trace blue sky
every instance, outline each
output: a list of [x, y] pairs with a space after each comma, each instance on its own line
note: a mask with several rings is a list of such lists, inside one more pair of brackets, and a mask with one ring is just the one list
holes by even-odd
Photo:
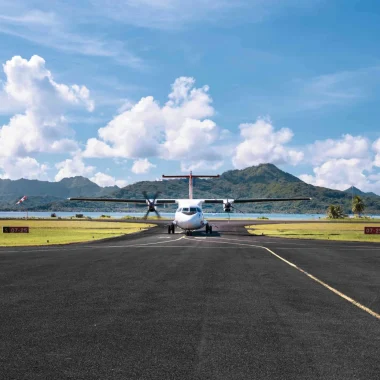
[[0, 60], [3, 66], [0, 76], [0, 178], [35, 178], [55, 181], [67, 176], [84, 175], [102, 185], [123, 185], [141, 180], [159, 178], [162, 174], [188, 171], [214, 173], [270, 162], [312, 184], [340, 189], [355, 185], [365, 191], [380, 193], [380, 50], [377, 37], [380, 33], [380, 5], [370, 1], [304, 0], [208, 0], [123, 0], [111, 3], [104, 0], [50, 2], [17, 0], [7, 4], [0, 4]]

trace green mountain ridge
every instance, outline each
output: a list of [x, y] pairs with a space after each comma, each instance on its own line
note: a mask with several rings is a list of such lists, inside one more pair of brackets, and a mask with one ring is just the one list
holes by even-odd
[[[348, 214], [351, 210], [351, 192], [330, 189], [307, 184], [298, 178], [281, 170], [272, 164], [263, 164], [239, 170], [231, 170], [224, 173], [218, 178], [194, 180], [194, 198], [221, 198], [225, 199], [250, 198], [313, 197], [311, 201], [263, 203], [239, 205], [239, 210], [246, 212], [255, 212], [268, 213], [272, 212], [291, 213], [324, 213], [330, 204], [341, 205]], [[142, 181], [127, 186], [121, 189], [117, 187], [102, 188], [84, 177], [64, 178], [58, 183], [42, 181], [16, 180], [18, 181], [0, 180], [0, 209], [5, 211], [20, 210], [20, 205], [15, 206], [15, 201], [23, 195], [28, 195], [28, 200], [21, 206], [31, 211], [99, 211], [103, 212], [118, 211], [143, 211], [146, 207], [122, 203], [76, 202], [68, 201], [67, 197], [105, 197], [128, 198], [142, 198], [142, 192], [146, 191], [151, 198], [159, 190], [161, 198], [188, 198], [188, 180], [184, 179], [157, 181]], [[366, 213], [380, 214], [380, 196], [363, 193], [362, 197], [366, 205]], [[219, 212], [223, 210], [220, 205], [205, 205], [205, 211]], [[175, 210], [175, 206], [168, 206], [167, 211]]]
[[3, 208], [5, 203], [9, 206], [18, 201], [23, 195], [27, 195], [29, 205], [33, 199], [34, 203], [38, 204], [37, 199], [41, 199], [49, 200], [51, 197], [58, 200], [67, 199], [68, 197], [83, 196], [106, 196], [113, 193], [119, 188], [116, 186], [103, 188], [94, 183], [87, 178], [79, 176], [75, 176], [77, 177], [65, 178], [58, 182], [53, 182], [34, 180], [22, 179], [16, 180], [0, 179], [0, 207]]
[[358, 188], [353, 186], [347, 189], [343, 191], [351, 195], [368, 196], [378, 196], [378, 195], [372, 192], [364, 192], [359, 189]]

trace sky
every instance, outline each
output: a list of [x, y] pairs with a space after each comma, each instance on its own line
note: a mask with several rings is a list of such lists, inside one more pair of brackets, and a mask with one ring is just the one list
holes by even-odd
[[0, 179], [24, 178], [56, 181], [81, 174], [102, 186], [123, 186], [143, 180], [157, 180], [164, 174], [188, 173], [191, 169], [195, 174], [219, 174], [228, 170], [241, 169], [262, 163], [272, 163], [310, 184], [343, 190], [353, 185], [364, 191], [380, 193], [380, 25], [380, 3], [372, 1], [337, 0], [122, 0], [111, 2], [104, 0], [60, 1], [14, 0], [0, 4]]

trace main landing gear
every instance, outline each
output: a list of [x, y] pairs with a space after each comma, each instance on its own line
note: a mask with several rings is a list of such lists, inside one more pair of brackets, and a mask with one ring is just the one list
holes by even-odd
[[192, 231], [188, 230], [186, 232], [186, 236], [192, 236]]
[[169, 226], [168, 224], [168, 234], [172, 233], [173, 235], [175, 232], [175, 226], [174, 224], [170, 224]]
[[211, 227], [208, 223], [206, 226], [206, 234], [212, 234], [212, 225]]

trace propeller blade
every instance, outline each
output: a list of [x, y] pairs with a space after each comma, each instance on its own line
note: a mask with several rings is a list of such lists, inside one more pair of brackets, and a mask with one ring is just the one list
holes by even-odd
[[244, 214], [245, 212], [242, 211], [237, 208], [235, 207], [237, 206], [231, 206], [231, 207], [239, 212]]
[[161, 192], [157, 191], [154, 196], [152, 204], [153, 203], [154, 205], [157, 198], [160, 193]]
[[161, 218], [161, 216], [159, 212], [155, 209], [154, 211], [159, 219]]
[[149, 209], [148, 209], [145, 214], [143, 218], [144, 219], [146, 220], [149, 214]]

